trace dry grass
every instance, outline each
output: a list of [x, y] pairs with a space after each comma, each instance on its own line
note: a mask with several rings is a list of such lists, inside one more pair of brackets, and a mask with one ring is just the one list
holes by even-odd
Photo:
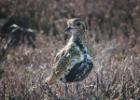
[[[86, 42], [92, 53], [94, 63], [94, 67], [91, 73], [85, 80], [80, 83], [79, 88], [80, 94], [76, 93], [77, 89], [75, 89], [75, 83], [69, 84], [69, 99], [72, 100], [78, 99], [83, 100], [97, 99], [98, 95], [100, 100], [127, 100], [131, 99], [134, 100], [140, 97], [140, 34], [139, 36], [140, 30], [140, 4], [139, 0], [74, 0], [9, 0], [0, 0], [0, 18], [5, 18], [0, 20], [0, 26], [2, 26], [4, 20], [5, 22], [10, 15], [21, 17], [21, 16], [29, 18], [29, 26], [37, 30], [44, 31], [44, 34], [40, 33], [37, 34], [36, 45], [37, 48], [33, 49], [29, 47], [25, 44], [21, 44], [21, 45], [14, 49], [10, 49], [3, 53], [2, 48], [4, 46], [1, 42], [0, 45], [0, 100], [45, 100], [66, 99], [64, 95], [64, 85], [60, 81], [57, 85], [49, 86], [43, 84], [43, 80], [49, 75], [52, 69], [53, 65], [53, 59], [57, 51], [66, 44], [67, 38], [68, 36], [61, 33], [66, 25], [66, 18], [79, 17], [83, 18], [87, 21], [89, 28], [89, 33], [86, 37]], [[1, 68], [4, 72], [1, 76]]]
[[[0, 81], [0, 100], [7, 100], [13, 98], [15, 98], [11, 100], [38, 100], [47, 98], [46, 100], [50, 99], [59, 98], [61, 99], [64, 98], [64, 86], [61, 82], [56, 85], [50, 86], [48, 87], [42, 83], [45, 78], [49, 75], [52, 68], [52, 62], [55, 55], [59, 48], [63, 47], [65, 45], [63, 37], [59, 37], [45, 36], [41, 34], [38, 34], [37, 39], [37, 48], [33, 49], [24, 45], [17, 47], [16, 50], [10, 50], [7, 56], [5, 61], [1, 62], [1, 68], [3, 68], [5, 72], [2, 76], [2, 78]], [[124, 99], [134, 99], [138, 97], [140, 93], [140, 62], [139, 64], [140, 58], [140, 54], [131, 50], [132, 48], [129, 47], [128, 40], [123, 40], [120, 42], [121, 39], [115, 39], [108, 41], [103, 41], [99, 43], [93, 43], [93, 37], [87, 36], [88, 40], [87, 42], [93, 53], [94, 61], [95, 66], [88, 78], [87, 78], [82, 82], [80, 83], [79, 90], [81, 91], [79, 97], [84, 100], [87, 98], [91, 98], [95, 99], [98, 95], [100, 99], [115, 99], [119, 100]], [[69, 90], [69, 98], [74, 99], [78, 97], [76, 93], [75, 84], [76, 83], [68, 84]], [[99, 86], [97, 88], [97, 81]], [[139, 49], [140, 51], [140, 48], [136, 48]], [[98, 82], [97, 80], [98, 76]]]

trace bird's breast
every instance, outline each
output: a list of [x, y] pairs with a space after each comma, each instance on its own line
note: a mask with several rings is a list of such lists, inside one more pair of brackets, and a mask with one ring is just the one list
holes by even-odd
[[[84, 79], [88, 74], [91, 70], [93, 66], [92, 62], [92, 58], [90, 56], [87, 51], [87, 49], [84, 45], [80, 44], [79, 45], [81, 46], [79, 46], [76, 44], [72, 44], [68, 45], [66, 52], [67, 50], [67, 56], [69, 59], [69, 61], [67, 65], [66, 69], [64, 73], [60, 79], [61, 80], [65, 82], [65, 81], [68, 82], [79, 81]], [[86, 63], [85, 61], [86, 58]], [[85, 53], [84, 51], [85, 49]]]
[[[84, 57], [84, 55], [81, 49], [77, 46], [73, 46], [69, 53], [70, 57], [69, 62], [69, 67], [67, 68], [71, 68], [76, 64], [82, 61], [83, 61]], [[87, 58], [87, 59], [91, 59], [90, 55], [87, 53], [86, 52]]]
[[74, 48], [70, 51], [70, 61], [69, 59], [70, 63], [69, 61], [71, 67], [75, 65], [77, 63], [81, 62], [82, 61], [84, 57], [82, 53], [79, 48], [75, 46], [76, 47], [72, 47]]

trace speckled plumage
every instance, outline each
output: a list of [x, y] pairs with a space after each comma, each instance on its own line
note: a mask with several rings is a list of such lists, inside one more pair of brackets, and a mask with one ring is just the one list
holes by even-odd
[[[72, 82], [81, 81], [86, 78], [92, 69], [93, 65], [92, 60], [92, 58], [91, 58], [87, 48], [83, 43], [81, 37], [85, 32], [86, 26], [84, 22], [80, 19], [75, 18], [77, 19], [72, 19], [68, 20], [68, 25], [70, 32], [72, 35], [66, 46], [59, 51], [56, 56], [54, 62], [53, 70], [51, 74], [47, 79], [46, 82], [49, 84], [55, 84], [57, 80], [60, 80], [64, 82]], [[81, 27], [80, 25], [81, 23]]]

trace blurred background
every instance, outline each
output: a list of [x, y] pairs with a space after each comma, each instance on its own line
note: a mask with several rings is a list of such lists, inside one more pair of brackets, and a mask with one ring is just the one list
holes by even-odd
[[[135, 100], [140, 97], [140, 0], [0, 0], [0, 100], [42, 100], [67, 99], [63, 96], [64, 94], [64, 90], [63, 85], [61, 82], [56, 85], [49, 88], [43, 88], [41, 85], [43, 80], [49, 75], [52, 68], [53, 63], [53, 59], [57, 51], [63, 47], [66, 43], [70, 36], [70, 34], [65, 34], [63, 31], [66, 26], [67, 19], [77, 17], [81, 18], [85, 20], [88, 26], [88, 30], [85, 41], [89, 48], [92, 52], [93, 60], [95, 64], [94, 68], [89, 76], [83, 81], [79, 88], [81, 92], [79, 97], [76, 93], [75, 84], [69, 84], [69, 99], [75, 100], [78, 96], [80, 100], [87, 100], [87, 98], [94, 100], [98, 95], [101, 100], [117, 99], [115, 100], [128, 100], [130, 99]], [[98, 82], [96, 79], [96, 74], [94, 73], [98, 73]], [[47, 92], [49, 89], [51, 93]], [[12, 24], [18, 25], [18, 27]]]

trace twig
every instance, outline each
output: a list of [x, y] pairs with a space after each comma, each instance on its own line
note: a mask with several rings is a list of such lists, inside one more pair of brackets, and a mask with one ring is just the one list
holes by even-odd
[[76, 82], [76, 86], [77, 96], [77, 100], [79, 100], [80, 95], [79, 86], [80, 88], [80, 83], [78, 82]]
[[40, 86], [42, 89], [47, 91], [49, 97], [53, 98], [53, 100], [57, 100], [57, 96], [53, 94], [53, 93], [51, 89], [48, 85], [49, 84], [44, 84]]
[[98, 92], [99, 88], [99, 79], [98, 72], [96, 73], [96, 77], [97, 89], [96, 96], [96, 100], [99, 100], [99, 90]]
[[67, 98], [68, 98], [68, 86], [66, 82], [64, 82], [64, 97]]

